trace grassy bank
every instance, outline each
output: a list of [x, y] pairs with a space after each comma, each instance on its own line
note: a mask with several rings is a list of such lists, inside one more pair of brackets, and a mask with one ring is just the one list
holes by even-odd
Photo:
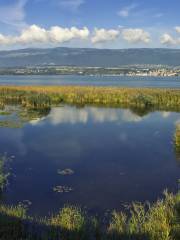
[[166, 193], [164, 199], [158, 201], [152, 205], [147, 204], [145, 205], [138, 203], [133, 203], [127, 212], [121, 212], [113, 211], [109, 221], [105, 224], [100, 219], [90, 216], [83, 210], [77, 207], [71, 206], [66, 206], [56, 215], [48, 218], [38, 219], [28, 217], [26, 209], [23, 206], [11, 207], [0, 205], [0, 239], [10, 239], [12, 240], [19, 239], [23, 240], [28, 239], [37, 239], [42, 240], [46, 239], [57, 240], [101, 240], [114, 240], [131, 240], [180, 240], [180, 194], [174, 195]]
[[0, 104], [1, 108], [4, 104], [15, 102], [19, 103], [28, 108], [33, 109], [46, 109], [53, 105], [56, 105], [60, 103], [74, 104], [81, 105], [90, 104], [99, 105], [114, 106], [136, 108], [158, 110], [180, 111], [180, 90], [170, 89], [162, 89], [128, 88], [106, 87], [95, 87], [73, 86], [7, 86], [0, 86]]

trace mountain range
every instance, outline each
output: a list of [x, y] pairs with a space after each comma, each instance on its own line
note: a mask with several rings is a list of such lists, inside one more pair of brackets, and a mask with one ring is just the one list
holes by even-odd
[[107, 67], [118, 67], [126, 65], [145, 65], [150, 64], [155, 65], [159, 65], [180, 66], [180, 49], [168, 49], [164, 48], [160, 49], [154, 48], [155, 49], [150, 48], [122, 49], [106, 49], [84, 48], [71, 48], [59, 47], [57, 48], [48, 48], [44, 49], [36, 48], [31, 48], [16, 50], [0, 51], [0, 67], [14, 67], [37, 66], [53, 65], [68, 66]]

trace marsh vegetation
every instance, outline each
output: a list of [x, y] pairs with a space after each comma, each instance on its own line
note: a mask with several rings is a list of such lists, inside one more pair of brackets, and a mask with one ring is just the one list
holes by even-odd
[[128, 88], [106, 87], [87, 87], [77, 86], [45, 87], [41, 86], [31, 87], [12, 87], [4, 86], [0, 88], [0, 104], [2, 105], [16, 102], [20, 104], [28, 109], [39, 109], [48, 110], [53, 105], [57, 105], [61, 103], [73, 104], [80, 105], [85, 105], [89, 104], [98, 105], [123, 107], [127, 107], [135, 109], [143, 109], [147, 111], [147, 109], [154, 110], [175, 110], [180, 111], [180, 90], [170, 89], [148, 89]]
[[1, 230], [0, 228], [1, 239], [13, 239], [11, 240], [20, 239], [24, 240], [27, 239], [33, 239], [42, 240], [47, 239], [56, 240], [60, 239], [65, 240], [111, 240], [109, 239], [118, 240], [138, 240], [179, 240], [180, 236], [180, 194], [174, 195], [165, 191], [164, 198], [151, 205], [150, 204], [132, 203], [127, 210], [123, 212], [113, 211], [105, 221], [89, 214], [84, 209], [74, 206], [66, 205], [55, 215], [41, 219], [28, 216], [27, 209], [22, 205], [16, 206], [16, 207], [0, 205], [0, 220]]

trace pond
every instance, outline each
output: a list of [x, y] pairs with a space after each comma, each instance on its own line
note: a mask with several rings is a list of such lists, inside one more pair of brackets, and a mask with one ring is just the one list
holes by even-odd
[[11, 170], [11, 175], [9, 178], [9, 184], [2, 196], [2, 201], [8, 204], [29, 203], [29, 210], [31, 214], [40, 215], [56, 212], [65, 204], [69, 203], [87, 207], [90, 211], [101, 212], [114, 209], [121, 209], [122, 204], [129, 203], [133, 201], [153, 201], [162, 196], [163, 190], [167, 188], [171, 191], [176, 192], [179, 177], [180, 155], [175, 147], [174, 138], [176, 130], [176, 125], [180, 120], [180, 113], [170, 112], [152, 112], [145, 115], [136, 113], [128, 109], [108, 108], [89, 106], [81, 108], [65, 105], [52, 108], [49, 113], [41, 116], [29, 118], [25, 118], [17, 125], [18, 108], [15, 107], [11, 114], [2, 114], [0, 117], [0, 153], [7, 152], [8, 156], [15, 156], [9, 163]]

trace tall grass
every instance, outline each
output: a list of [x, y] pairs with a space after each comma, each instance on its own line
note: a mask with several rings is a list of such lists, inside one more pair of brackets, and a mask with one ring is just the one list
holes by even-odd
[[28, 108], [35, 109], [49, 108], [52, 104], [58, 104], [62, 102], [70, 104], [76, 104], [80, 105], [91, 104], [113, 106], [124, 106], [134, 108], [138, 108], [147, 109], [147, 108], [159, 110], [173, 110], [180, 111], [180, 90], [172, 89], [156, 89], [134, 88], [103, 87], [95, 87], [73, 86], [33, 86], [35, 87], [27, 86], [22, 87], [18, 86], [11, 87], [9, 86], [0, 86], [0, 101], [2, 104], [12, 102], [17, 102]]
[[0, 233], [1, 239], [12, 239], [10, 240], [19, 239], [37, 239], [42, 240], [46, 239], [57, 240], [61, 239], [64, 240], [117, 240], [180, 240], [180, 194], [175, 195], [171, 194], [166, 191], [164, 198], [159, 200], [152, 205], [148, 204], [134, 203], [130, 206], [130, 210], [125, 212], [113, 211], [108, 224], [104, 224], [95, 218], [87, 214], [85, 211], [78, 207], [72, 206], [66, 206], [60, 210], [60, 211], [57, 215], [47, 218], [40, 219], [36, 218], [28, 217], [26, 210], [23, 206], [11, 207], [0, 205]]

